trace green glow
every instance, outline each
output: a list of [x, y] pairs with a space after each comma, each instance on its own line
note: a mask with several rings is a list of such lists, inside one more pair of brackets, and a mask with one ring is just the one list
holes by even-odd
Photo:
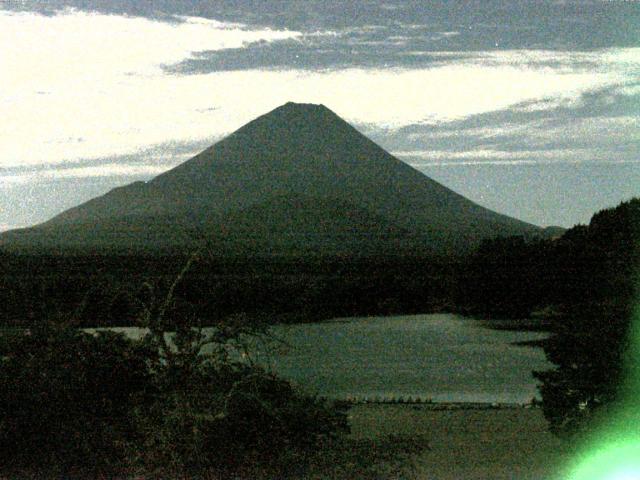
[[636, 480], [640, 479], [640, 442], [630, 443], [624, 440], [621, 440], [610, 445], [587, 457], [569, 476], [567, 480]]
[[631, 324], [629, 334], [629, 345], [625, 357], [625, 380], [622, 386], [618, 406], [605, 418], [600, 419], [600, 424], [592, 435], [581, 448], [583, 453], [576, 458], [576, 464], [571, 467], [567, 480], [640, 480], [640, 303], [638, 303]]
[[[626, 383], [623, 390], [624, 394], [623, 403], [628, 405], [629, 407], [634, 406], [637, 410], [640, 406], [640, 315], [640, 301], [636, 306], [634, 318], [632, 320], [629, 335], [630, 343], [625, 360], [626, 378]], [[640, 413], [636, 410], [636, 414]]]

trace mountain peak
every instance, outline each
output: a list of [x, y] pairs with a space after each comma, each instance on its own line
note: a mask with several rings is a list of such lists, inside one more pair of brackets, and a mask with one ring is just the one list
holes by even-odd
[[319, 148], [341, 147], [346, 143], [353, 143], [360, 144], [364, 139], [361, 134], [331, 110], [322, 104], [288, 102], [250, 122], [232, 134], [228, 139], [236, 141], [245, 146], [259, 144], [263, 147], [273, 147], [279, 150], [291, 148], [307, 150], [315, 146]]
[[312, 122], [325, 121], [329, 119], [336, 120], [342, 120], [334, 112], [322, 104], [302, 103], [288, 102], [263, 115], [263, 118], [278, 121]]
[[487, 237], [538, 234], [541, 229], [485, 209], [446, 188], [388, 153], [324, 105], [288, 102], [254, 120], [184, 163], [144, 184], [135, 184], [117, 189], [65, 212], [39, 227], [0, 235], [0, 245], [36, 245], [66, 248], [191, 248], [202, 236], [230, 251], [242, 252], [255, 247], [256, 252], [310, 251], [321, 254], [333, 252], [329, 244], [351, 251], [362, 251], [364, 238], [373, 251], [397, 253], [400, 246], [410, 252], [442, 252], [464, 251]]
[[304, 103], [298, 103], [290, 101], [273, 110], [276, 111], [280, 110], [285, 111], [313, 112], [326, 111], [332, 111], [322, 104]]

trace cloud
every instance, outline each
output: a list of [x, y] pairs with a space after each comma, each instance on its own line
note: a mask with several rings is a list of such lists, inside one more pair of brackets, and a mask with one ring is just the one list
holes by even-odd
[[558, 149], [524, 150], [506, 150], [474, 149], [463, 151], [440, 150], [396, 151], [392, 153], [415, 167], [434, 166], [489, 165], [541, 165], [562, 163], [566, 164], [599, 163], [610, 165], [629, 164], [640, 164], [640, 158], [611, 158], [610, 154], [596, 148]]
[[[394, 128], [421, 122], [434, 123], [453, 120], [485, 112], [502, 109], [529, 99], [557, 97], [570, 101], [578, 98], [581, 92], [618, 80], [616, 72], [606, 73], [577, 72], [556, 74], [527, 67], [469, 65], [461, 63], [430, 69], [410, 70], [376, 70], [352, 69], [315, 73], [300, 71], [240, 71], [184, 76], [155, 74], [127, 76], [112, 74], [106, 79], [96, 74], [87, 78], [65, 75], [68, 84], [50, 85], [51, 78], [55, 84], [56, 61], [49, 76], [46, 61], [39, 67], [43, 72], [34, 82], [33, 89], [22, 85], [14, 90], [14, 98], [4, 93], [1, 101], [8, 116], [3, 142], [4, 149], [0, 165], [36, 164], [125, 153], [170, 139], [184, 141], [228, 133], [253, 118], [289, 100], [323, 103], [352, 121]], [[44, 88], [39, 82], [46, 83], [52, 95], [38, 96], [28, 93]], [[215, 109], [203, 109], [203, 105], [213, 105]]]
[[[597, 161], [585, 160], [574, 157], [561, 161], [557, 159], [546, 159], [541, 155], [542, 158], [521, 159], [490, 160], [472, 160], [450, 161], [418, 162], [412, 161], [408, 158], [407, 163], [417, 169], [428, 167], [453, 167], [476, 166], [527, 166], [560, 165], [599, 164], [605, 166], [630, 165], [640, 164], [640, 159], [627, 159], [617, 160]], [[530, 156], [535, 158], [535, 155]]]
[[469, 159], [479, 160], [482, 159], [525, 159], [534, 157], [555, 159], [575, 157], [583, 152], [576, 150], [555, 150], [537, 151], [533, 150], [523, 151], [509, 151], [485, 149], [475, 149], [464, 151], [436, 150], [406, 151], [399, 151], [393, 152], [395, 156], [415, 159], [416, 158], [428, 160]]
[[190, 75], [169, 74], [162, 67], [194, 57], [194, 52], [204, 49], [210, 52], [249, 51], [252, 46], [307, 42], [309, 38], [339, 37], [335, 32], [302, 33], [288, 30], [252, 29], [237, 23], [224, 23], [203, 18], [183, 17], [176, 23], [156, 22], [147, 19], [69, 11], [49, 17], [32, 14], [0, 12], [0, 44], [11, 45], [0, 58], [0, 70], [11, 73], [0, 78], [0, 107], [6, 116], [0, 138], [3, 148], [0, 167], [47, 164], [125, 154], [169, 141], [188, 142], [225, 135], [255, 117], [289, 100], [323, 103], [351, 121], [366, 126], [397, 129], [414, 124], [437, 125], [518, 106], [526, 113], [576, 106], [586, 93], [611, 85], [624, 85], [637, 75], [640, 49], [612, 50], [584, 53], [537, 51], [467, 52], [463, 57], [442, 55], [443, 62], [417, 68], [346, 68], [312, 71], [306, 69], [217, 71]]
[[167, 142], [137, 151], [131, 154], [106, 156], [98, 159], [85, 158], [59, 163], [48, 163], [36, 165], [25, 165], [0, 168], [0, 186], [5, 187], [12, 187], [34, 183], [46, 183], [56, 180], [71, 180], [76, 179], [84, 181], [91, 179], [107, 179], [112, 181], [118, 178], [122, 183], [131, 179], [149, 179], [174, 167], [199, 153], [215, 142], [218, 138], [207, 138], [201, 140], [189, 142]]
[[171, 164], [165, 165], [133, 165], [111, 164], [103, 164], [96, 166], [89, 166], [70, 168], [60, 168], [40, 169], [34, 172], [9, 175], [0, 175], [0, 180], [6, 185], [24, 184], [36, 181], [40, 182], [54, 179], [73, 178], [114, 177], [129, 177], [133, 176], [138, 177], [142, 176], [149, 177], [155, 176], [175, 166]]
[[293, 69], [314, 71], [344, 68], [417, 68], [430, 67], [457, 58], [465, 58], [468, 54], [461, 52], [448, 52], [443, 54], [439, 50], [452, 48], [441, 41], [457, 36], [460, 32], [446, 31], [427, 25], [420, 25], [408, 30], [404, 25], [379, 26], [379, 25], [344, 28], [338, 31], [332, 30], [307, 31], [298, 37], [270, 42], [254, 42], [241, 48], [218, 50], [202, 50], [179, 62], [165, 67], [168, 72], [182, 74], [199, 74], [224, 71], [264, 69]]
[[[5, 116], [0, 136], [3, 147], [0, 167], [48, 164], [125, 154], [169, 141], [186, 142], [226, 135], [255, 117], [287, 101], [324, 103], [348, 120], [367, 127], [398, 129], [415, 123], [436, 125], [517, 106], [536, 110], [575, 105], [586, 93], [611, 85], [622, 85], [638, 74], [639, 49], [582, 53], [537, 51], [468, 52], [462, 57], [443, 55], [445, 61], [421, 68], [343, 68], [316, 72], [303, 69], [218, 71], [189, 75], [167, 74], [163, 67], [187, 59], [203, 49], [213, 52], [248, 50], [259, 41], [263, 45], [308, 41], [308, 35], [291, 30], [251, 29], [239, 24], [186, 16], [177, 23], [156, 22], [147, 19], [69, 11], [49, 17], [26, 13], [0, 12], [0, 43], [5, 46], [0, 61], [0, 70], [11, 73], [0, 77], [0, 106]], [[309, 35], [325, 36], [324, 32], [314, 32]]]
[[[511, 171], [567, 169], [568, 180], [580, 161], [586, 185], [603, 184], [606, 170], [626, 172], [610, 179], [611, 185], [626, 183], [627, 192], [638, 190], [630, 181], [640, 149], [640, 130], [637, 126], [640, 102], [640, 49], [636, 47], [640, 22], [633, 22], [639, 10], [628, 2], [567, 2], [555, 6], [548, 2], [475, 2], [453, 12], [448, 2], [346, 2], [339, 7], [327, 1], [238, 2], [144, 2], [88, 0], [54, 0], [50, 2], [5, 2], [1, 8], [42, 11], [16, 13], [0, 10], [0, 108], [4, 115], [0, 127], [0, 207], [12, 206], [12, 216], [0, 217], [0, 222], [12, 225], [42, 220], [62, 209], [134, 179], [146, 179], [171, 167], [249, 121], [287, 101], [324, 103], [390, 151], [414, 153], [404, 159], [442, 175], [442, 180], [462, 188], [475, 182], [466, 172], [498, 170], [475, 165], [515, 165]], [[60, 10], [61, 5], [73, 5], [84, 10]], [[403, 7], [392, 11], [381, 7], [397, 3]], [[609, 197], [620, 195], [613, 186]], [[457, 185], [454, 170], [463, 178]], [[540, 196], [549, 190], [541, 183]]]
[[0, 167], [0, 194], [6, 189], [32, 184], [47, 184], [60, 180], [69, 181], [78, 180], [78, 183], [93, 181], [123, 183], [135, 180], [144, 180], [149, 179], [174, 167], [199, 153], [218, 140], [215, 136], [188, 142], [166, 142], [123, 155], [111, 155], [99, 158], [81, 158], [70, 161]]
[[221, 94], [211, 82], [199, 85], [196, 93], [189, 94], [190, 82], [181, 82], [164, 74], [160, 66], [187, 58], [194, 50], [234, 48], [259, 40], [269, 41], [297, 36], [297, 31], [251, 30], [236, 24], [227, 24], [205, 19], [183, 18], [184, 22], [172, 24], [112, 15], [92, 14], [68, 10], [61, 14], [49, 17], [28, 13], [0, 12], [0, 43], [3, 47], [0, 63], [0, 104], [4, 117], [0, 137], [3, 148], [0, 166], [47, 163], [83, 157], [95, 157], [126, 152], [174, 138], [174, 131], [179, 138], [202, 137], [205, 132], [196, 129], [192, 136], [187, 125], [209, 121], [207, 112], [196, 112], [197, 107], [211, 106], [211, 100]]

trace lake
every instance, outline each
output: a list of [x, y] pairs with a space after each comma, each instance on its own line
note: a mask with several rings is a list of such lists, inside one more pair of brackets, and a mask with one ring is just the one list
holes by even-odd
[[547, 333], [495, 330], [485, 327], [481, 321], [448, 314], [340, 319], [326, 322], [272, 327], [273, 334], [285, 341], [290, 347], [261, 358], [262, 362], [271, 366], [274, 371], [302, 386], [310, 392], [330, 397], [417, 397], [446, 402], [490, 402], [523, 403], [539, 397], [531, 371], [551, 368], [541, 348], [518, 346], [512, 343], [547, 338]]
[[[269, 348], [269, 353], [257, 347], [257, 361], [312, 393], [332, 398], [382, 398], [415, 397], [441, 402], [481, 402], [524, 403], [539, 397], [531, 371], [551, 368], [540, 348], [514, 345], [515, 342], [538, 340], [548, 337], [546, 333], [497, 330], [488, 328], [481, 321], [449, 314], [431, 314], [406, 316], [349, 318], [306, 324], [271, 326], [271, 333], [286, 343], [286, 347]], [[116, 329], [138, 337], [142, 332], [138, 329]]]

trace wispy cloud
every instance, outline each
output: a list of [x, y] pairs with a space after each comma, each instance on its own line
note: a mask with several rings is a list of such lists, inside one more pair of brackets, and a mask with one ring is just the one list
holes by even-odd
[[[170, 168], [250, 120], [287, 101], [323, 103], [384, 146], [416, 166], [443, 172], [454, 172], [453, 166], [503, 165], [524, 166], [567, 164], [597, 171], [619, 165], [626, 178], [610, 179], [611, 184], [628, 180], [639, 150], [640, 54], [635, 27], [621, 31], [619, 25], [640, 25], [627, 1], [605, 6], [600, 2], [583, 3], [519, 2], [512, 4], [481, 2], [453, 15], [445, 2], [429, 2], [428, 14], [421, 2], [386, 2], [344, 3], [337, 16], [334, 2], [310, 1], [302, 9], [299, 2], [206, 2], [162, 2], [162, 11], [148, 3], [57, 0], [7, 8], [41, 11], [16, 13], [0, 10], [0, 72], [0, 106], [4, 117], [0, 124], [0, 197], [0, 205], [13, 205], [21, 222], [0, 211], [0, 222], [11, 225], [43, 219], [52, 209], [36, 214], [36, 201], [21, 207], [21, 198], [42, 198], [45, 183], [68, 206], [123, 182], [148, 178]], [[103, 11], [58, 10], [61, 4]], [[84, 193], [73, 196], [76, 186]], [[540, 18], [526, 12], [541, 12]]]
[[473, 166], [511, 166], [552, 165], [570, 165], [589, 164], [594, 165], [599, 164], [603, 166], [629, 165], [640, 164], [640, 159], [628, 159], [600, 161], [586, 160], [574, 157], [561, 161], [557, 159], [550, 159], [542, 156], [535, 159], [513, 159], [497, 160], [493, 159], [483, 160], [440, 161], [426, 162], [418, 162], [407, 160], [408, 164], [418, 169], [426, 167], [450, 167]]
[[0, 168], [0, 186], [13, 186], [47, 182], [58, 180], [69, 180], [76, 179], [80, 181], [95, 178], [124, 181], [128, 179], [146, 179], [151, 178], [170, 169], [187, 160], [203, 150], [218, 139], [210, 137], [202, 140], [187, 142], [166, 142], [143, 149], [130, 154], [120, 155], [111, 155], [97, 159], [88, 158], [76, 159], [71, 161], [46, 163], [31, 165], [12, 166]]
[[258, 40], [271, 41], [300, 35], [294, 31], [255, 30], [205, 19], [185, 18], [183, 22], [174, 24], [112, 15], [92, 14], [68, 10], [58, 15], [50, 16], [0, 11], [0, 43], [3, 47], [0, 66], [0, 106], [4, 116], [0, 137], [3, 147], [0, 166], [35, 164], [123, 153], [172, 139], [203, 138], [220, 129], [220, 117], [212, 119], [210, 110], [198, 111], [225, 95], [214, 80], [181, 81], [164, 74], [160, 66], [187, 58], [194, 50], [205, 48], [213, 50], [239, 47]]
[[78, 179], [98, 177], [134, 177], [145, 176], [150, 177], [155, 176], [173, 167], [175, 165], [133, 165], [111, 164], [104, 164], [96, 166], [90, 166], [70, 168], [57, 168], [41, 169], [27, 173], [23, 173], [4, 175], [0, 174], [0, 182], [10, 185], [23, 184], [46, 181], [54, 179], [63, 179], [74, 178]]
[[513, 160], [520, 159], [541, 158], [551, 159], [574, 158], [584, 152], [577, 150], [553, 150], [537, 151], [533, 150], [525, 151], [510, 151], [483, 149], [475, 149], [466, 151], [436, 150], [406, 151], [396, 151], [392, 154], [401, 157], [414, 159], [416, 158], [428, 160], [472, 159], [478, 160], [485, 159], [506, 159]]
[[199, 18], [185, 17], [178, 23], [157, 22], [146, 19], [68, 11], [49, 17], [32, 14], [0, 12], [0, 43], [5, 45], [0, 62], [0, 70], [12, 73], [0, 79], [0, 106], [6, 116], [0, 138], [3, 145], [0, 166], [35, 165], [129, 153], [167, 140], [188, 141], [226, 134], [253, 118], [289, 100], [324, 103], [349, 120], [382, 128], [399, 128], [411, 124], [448, 122], [529, 102], [540, 109], [578, 102], [583, 93], [608, 85], [621, 84], [638, 71], [640, 50], [611, 50], [587, 53], [528, 52], [514, 51], [474, 53], [427, 68], [344, 68], [319, 72], [293, 68], [281, 71], [241, 70], [182, 75], [167, 74], [161, 67], [192, 57], [195, 50], [217, 52], [250, 48], [258, 42], [275, 45], [280, 41], [305, 41], [304, 33], [288, 30], [256, 29]]
[[611, 158], [610, 153], [595, 149], [585, 148], [581, 149], [557, 149], [535, 150], [504, 150], [476, 149], [464, 151], [438, 150], [406, 151], [397, 151], [392, 153], [413, 166], [440, 166], [483, 165], [527, 165], [563, 163], [567, 164], [600, 163], [608, 165], [629, 164], [640, 164], [640, 158]]

